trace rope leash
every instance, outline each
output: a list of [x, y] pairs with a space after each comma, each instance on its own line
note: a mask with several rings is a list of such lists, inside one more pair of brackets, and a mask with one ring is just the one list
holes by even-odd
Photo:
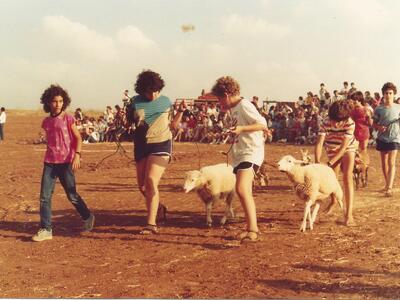
[[115, 140], [114, 142], [116, 143], [117, 147], [114, 153], [112, 153], [106, 156], [98, 163], [96, 165], [93, 170], [97, 170], [102, 163], [107, 159], [113, 156], [118, 153], [119, 153], [129, 159], [129, 162], [133, 162], [133, 159], [127, 155], [127, 151], [122, 145], [120, 139], [121, 141], [122, 134], [118, 135], [120, 136], [118, 138], [116, 132], [114, 135]]

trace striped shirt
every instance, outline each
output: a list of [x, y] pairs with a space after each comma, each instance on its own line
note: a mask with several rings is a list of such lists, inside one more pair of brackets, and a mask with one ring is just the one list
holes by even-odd
[[318, 135], [325, 135], [324, 146], [328, 157], [331, 158], [337, 154], [343, 142], [346, 138], [350, 139], [349, 143], [347, 147], [346, 151], [355, 151], [358, 147], [358, 143], [355, 138], [354, 133], [355, 129], [355, 125], [354, 121], [350, 118], [346, 120], [339, 122], [334, 121], [328, 118], [326, 118], [321, 126]]

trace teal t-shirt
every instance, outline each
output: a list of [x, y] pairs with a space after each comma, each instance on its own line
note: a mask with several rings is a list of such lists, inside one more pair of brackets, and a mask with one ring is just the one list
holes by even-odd
[[389, 143], [394, 143], [392, 142], [400, 143], [400, 104], [393, 103], [391, 107], [386, 107], [383, 105], [378, 106], [375, 110], [373, 120], [378, 124], [383, 126], [387, 126], [387, 130], [378, 133], [377, 139], [384, 142]]
[[156, 143], [163, 142], [172, 138], [172, 134], [169, 126], [171, 118], [172, 108], [172, 102], [168, 97], [161, 95], [157, 99], [150, 101], [145, 97], [138, 94], [131, 99], [131, 103], [133, 111], [133, 116], [136, 127], [137, 134], [136, 134], [136, 141], [150, 143]]

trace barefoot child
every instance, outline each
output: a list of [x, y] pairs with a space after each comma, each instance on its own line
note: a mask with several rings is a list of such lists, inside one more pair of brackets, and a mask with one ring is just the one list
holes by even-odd
[[338, 177], [339, 170], [341, 169], [343, 173], [343, 181], [346, 204], [346, 215], [345, 224], [349, 226], [355, 225], [353, 217], [354, 188], [353, 181], [353, 171], [356, 151], [358, 147], [358, 143], [354, 136], [355, 126], [354, 121], [350, 118], [350, 114], [353, 108], [350, 100], [340, 100], [335, 102], [330, 106], [327, 119], [325, 119], [318, 134], [318, 139], [315, 148], [315, 157], [316, 163], [320, 163], [323, 145], [324, 146], [329, 160], [327, 165], [333, 168]]
[[384, 101], [381, 105], [376, 108], [373, 116], [374, 122], [373, 126], [378, 132], [376, 143], [377, 143], [377, 150], [380, 151], [382, 169], [385, 181], [385, 187], [383, 191], [386, 197], [390, 197], [394, 195], [392, 190], [395, 176], [395, 168], [397, 151], [400, 147], [400, 104], [394, 103], [394, 97], [397, 92], [396, 86], [392, 83], [388, 82], [383, 85], [382, 90]]
[[67, 92], [61, 87], [57, 85], [52, 85], [41, 95], [41, 101], [44, 111], [50, 113], [50, 116], [44, 119], [42, 123], [42, 127], [45, 131], [47, 139], [47, 150], [45, 154], [43, 173], [41, 182], [40, 201], [40, 230], [31, 238], [37, 242], [52, 239], [51, 210], [51, 200], [56, 180], [58, 178], [66, 193], [68, 199], [76, 209], [84, 221], [83, 230], [88, 231], [92, 230], [94, 223], [94, 215], [91, 214], [85, 203], [76, 190], [74, 171], [80, 167], [80, 163], [82, 140], [74, 122], [74, 117], [64, 112], [71, 100]]
[[261, 116], [255, 107], [249, 100], [243, 99], [240, 95], [240, 84], [231, 77], [227, 76], [218, 79], [212, 89], [212, 93], [218, 98], [222, 110], [231, 110], [231, 115], [237, 125], [230, 131], [237, 136], [237, 142], [232, 145], [232, 153], [234, 172], [236, 175], [236, 191], [244, 210], [247, 226], [245, 231], [239, 235], [241, 242], [254, 242], [259, 240], [259, 231], [257, 223], [256, 208], [252, 193], [252, 184], [254, 176], [264, 159], [264, 142], [263, 131], [268, 131], [265, 118]]

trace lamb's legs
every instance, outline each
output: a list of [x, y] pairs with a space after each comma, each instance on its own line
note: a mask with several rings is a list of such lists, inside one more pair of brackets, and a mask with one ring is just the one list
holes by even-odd
[[304, 232], [305, 230], [306, 232], [307, 222], [307, 218], [310, 212], [310, 208], [312, 204], [312, 201], [310, 200], [309, 199], [306, 203], [305, 207], [304, 212], [303, 220], [300, 229], [300, 231]]
[[313, 230], [312, 217], [312, 209], [310, 205], [310, 208], [308, 212], [308, 218], [307, 216], [309, 225], [310, 230]]
[[212, 220], [211, 213], [213, 205], [213, 201], [209, 201], [205, 206], [206, 206], [206, 225], [209, 227], [213, 226], [212, 225]]
[[225, 212], [223, 217], [220, 222], [221, 225], [224, 225], [229, 218], [232, 219], [234, 218], [234, 213], [232, 205], [232, 201], [234, 196], [234, 193], [229, 193], [226, 199], [226, 203]]
[[312, 214], [311, 220], [310, 229], [313, 229], [313, 225], [316, 219], [317, 214], [320, 207], [320, 204], [317, 202], [314, 207]]

